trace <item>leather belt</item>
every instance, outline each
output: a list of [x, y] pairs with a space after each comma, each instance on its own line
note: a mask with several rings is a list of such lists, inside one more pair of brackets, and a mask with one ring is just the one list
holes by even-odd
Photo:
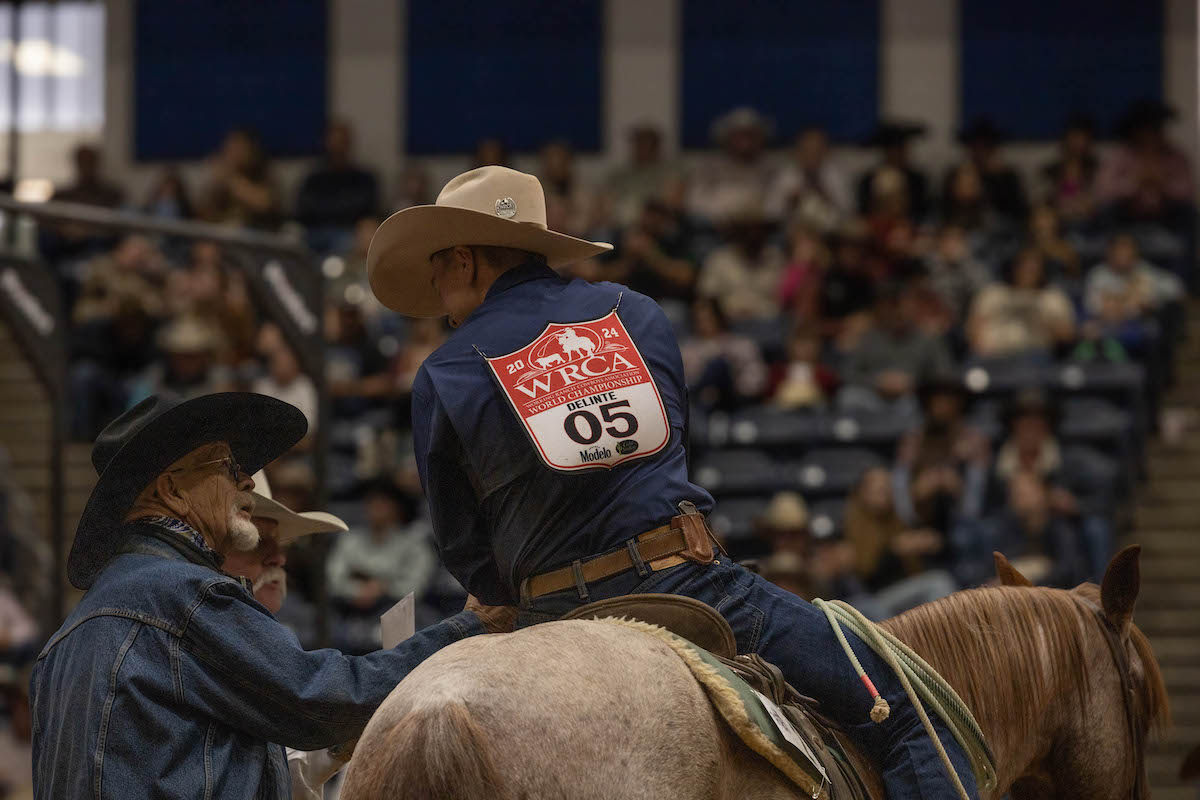
[[624, 548], [583, 560], [576, 560], [567, 566], [528, 578], [521, 583], [521, 600], [523, 604], [531, 599], [572, 588], [577, 590], [582, 601], [588, 601], [587, 584], [634, 569], [643, 577], [655, 571], [678, 565], [686, 560], [702, 563], [711, 563], [714, 558], [714, 543], [719, 546], [699, 513], [685, 513], [673, 518], [669, 524], [653, 529], [627, 541]]

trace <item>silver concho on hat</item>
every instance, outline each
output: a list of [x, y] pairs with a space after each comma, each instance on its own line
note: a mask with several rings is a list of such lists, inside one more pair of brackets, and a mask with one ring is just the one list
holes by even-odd
[[507, 219], [514, 217], [516, 213], [516, 204], [512, 197], [504, 197], [496, 200], [495, 205], [495, 212], [497, 216]]

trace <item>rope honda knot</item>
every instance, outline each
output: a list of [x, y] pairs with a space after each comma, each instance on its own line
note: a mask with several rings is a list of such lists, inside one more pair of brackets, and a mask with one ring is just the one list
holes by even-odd
[[870, 712], [870, 717], [873, 722], [877, 724], [881, 723], [890, 717], [890, 707], [886, 700], [881, 696], [876, 695], [873, 707]]

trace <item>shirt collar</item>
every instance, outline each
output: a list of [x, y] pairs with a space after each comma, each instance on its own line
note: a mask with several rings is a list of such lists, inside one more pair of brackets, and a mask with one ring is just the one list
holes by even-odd
[[532, 261], [527, 261], [510, 269], [502, 274], [495, 280], [485, 296], [485, 301], [490, 300], [497, 295], [522, 283], [540, 279], [553, 278], [559, 278], [558, 274], [552, 269], [543, 263]]

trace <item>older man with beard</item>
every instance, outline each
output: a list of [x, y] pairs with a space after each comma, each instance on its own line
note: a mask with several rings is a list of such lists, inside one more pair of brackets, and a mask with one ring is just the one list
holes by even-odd
[[464, 636], [512, 627], [512, 613], [484, 608], [464, 612], [419, 632], [395, 648], [352, 659], [332, 650], [308, 651], [251, 596], [248, 585], [221, 572], [226, 553], [258, 546], [251, 474], [292, 447], [307, 432], [304, 417], [295, 407], [261, 395], [225, 392], [179, 403], [152, 396], [104, 428], [92, 451], [99, 478], [80, 521], [67, 563], [68, 579], [87, 593], [38, 657], [31, 680], [34, 790], [37, 798], [221, 797], [290, 798], [289, 777], [282, 745], [313, 751], [355, 738], [393, 687], [428, 655]]

